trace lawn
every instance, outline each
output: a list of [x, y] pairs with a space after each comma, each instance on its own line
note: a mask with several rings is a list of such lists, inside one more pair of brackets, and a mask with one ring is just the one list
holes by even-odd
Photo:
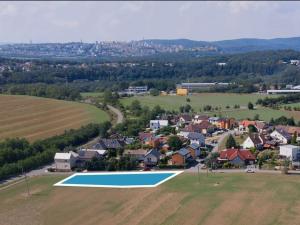
[[102, 97], [103, 96], [103, 92], [84, 92], [80, 93], [82, 97]]
[[[217, 93], [202, 93], [186, 97], [180, 96], [141, 96], [126, 98], [121, 99], [121, 102], [126, 106], [130, 105], [133, 100], [139, 100], [142, 104], [147, 106], [152, 107], [159, 105], [163, 108], [169, 110], [174, 110], [178, 111], [180, 106], [187, 104], [191, 105], [195, 112], [200, 112], [200, 108], [203, 114], [203, 106], [208, 105], [221, 107], [221, 111], [217, 111], [208, 113], [210, 115], [216, 115], [220, 116], [233, 117], [237, 119], [245, 119], [249, 118], [252, 119], [257, 113], [261, 120], [269, 121], [272, 117], [277, 118], [281, 116], [294, 116], [298, 120], [300, 120], [300, 113], [296, 114], [292, 112], [281, 110], [276, 110], [268, 108], [264, 108], [259, 106], [254, 110], [248, 110], [247, 106], [249, 102], [255, 103], [260, 98], [266, 97], [266, 95], [258, 94], [239, 94]], [[233, 109], [234, 105], [240, 105], [240, 109]], [[186, 98], [190, 98], [190, 102], [187, 102]], [[229, 109], [226, 109], [226, 105], [230, 107]], [[268, 97], [277, 97], [272, 95]]]
[[239, 225], [256, 224], [297, 224], [300, 218], [299, 210], [300, 206], [300, 179], [295, 175], [265, 174], [211, 174], [207, 177], [205, 173], [200, 174], [200, 183], [196, 174], [188, 174], [184, 173], [156, 188], [123, 189], [68, 187], [52, 187], [53, 184], [63, 178], [62, 176], [42, 176], [28, 179], [31, 196], [27, 197], [25, 183], [21, 183], [0, 191], [0, 224], [10, 225], [61, 224], [83, 224], [87, 225], [98, 224], [112, 225], [117, 224], [163, 224], [167, 225], [196, 224], [226, 225], [233, 224]]
[[91, 105], [74, 102], [27, 96], [7, 95], [0, 95], [0, 139], [16, 137], [24, 137], [31, 141], [46, 138], [54, 135], [63, 133], [66, 129], [77, 128], [83, 125], [93, 122], [97, 122], [97, 123], [109, 120], [109, 116], [103, 111]]
[[[140, 101], [144, 104], [150, 106], [148, 107], [153, 107], [157, 105], [165, 106], [166, 109], [171, 110], [178, 110], [181, 105], [189, 104], [197, 111], [205, 105], [221, 106], [224, 110], [227, 105], [232, 108], [235, 104], [239, 104], [242, 108], [243, 105], [245, 108], [250, 100], [253, 104], [260, 98], [264, 98], [264, 95], [254, 94], [239, 94], [217, 93], [202, 93], [200, 94], [195, 94], [191, 96], [156, 96], [158, 97], [150, 96], [140, 96], [128, 98], [124, 98], [121, 102], [125, 105], [129, 105], [134, 99], [138, 99]], [[189, 102], [185, 101], [188, 97], [191, 101]]]

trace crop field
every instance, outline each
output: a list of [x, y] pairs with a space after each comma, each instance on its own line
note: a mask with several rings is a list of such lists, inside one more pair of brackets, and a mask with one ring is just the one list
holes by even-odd
[[81, 127], [81, 126], [91, 122], [102, 122], [109, 119], [109, 116], [103, 111], [93, 106], [81, 103], [34, 97], [28, 96], [0, 95], [0, 139], [16, 137], [24, 137], [31, 141], [44, 138], [63, 133], [66, 129], [77, 128]]
[[[249, 102], [255, 103], [260, 98], [265, 98], [267, 95], [257, 94], [240, 94], [218, 93], [203, 93], [190, 96], [156, 96], [158, 97], [150, 96], [141, 96], [124, 98], [120, 101], [126, 106], [130, 105], [133, 100], [138, 100], [142, 103], [140, 104], [152, 107], [159, 105], [163, 108], [169, 110], [174, 110], [178, 111], [180, 106], [183, 106], [187, 104], [190, 104], [195, 112], [200, 112], [200, 109], [204, 114], [203, 110], [203, 106], [208, 105], [215, 107], [221, 107], [221, 110], [207, 113], [207, 114], [212, 115], [222, 116], [233, 117], [237, 119], [242, 119], [253, 118], [257, 113], [260, 117], [260, 119], [268, 121], [272, 118], [277, 118], [281, 116], [294, 116], [296, 120], [300, 120], [300, 112], [292, 112], [288, 111], [271, 109], [258, 106], [255, 110], [248, 110], [247, 106]], [[238, 105], [241, 107], [238, 109], [234, 109], [234, 105]], [[275, 95], [271, 95], [267, 97], [278, 97]], [[189, 98], [191, 102], [187, 102], [187, 98]], [[231, 107], [227, 109], [226, 106]]]
[[58, 224], [62, 225], [81, 224], [89, 225], [103, 224], [107, 225], [124, 224], [136, 225], [141, 224], [153, 225], [158, 224], [171, 225], [192, 224], [215, 225], [227, 225], [232, 224], [239, 225], [298, 224], [300, 217], [299, 211], [300, 207], [300, 178], [296, 175], [264, 174], [246, 174], [242, 173], [226, 174], [209, 174], [201, 173], [199, 181], [196, 173], [185, 173], [155, 188], [118, 189], [104, 188], [62, 187], [53, 187], [52, 185], [64, 177], [51, 175], [29, 178], [29, 184], [30, 196], [27, 195], [25, 182], [17, 184], [6, 189], [0, 189], [0, 225], [35, 225], [40, 224], [51, 225]]

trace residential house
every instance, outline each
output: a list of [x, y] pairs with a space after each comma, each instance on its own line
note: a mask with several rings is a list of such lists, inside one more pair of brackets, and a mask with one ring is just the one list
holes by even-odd
[[188, 114], [183, 114], [179, 116], [178, 119], [178, 123], [181, 124], [188, 124], [192, 122], [192, 116]]
[[169, 125], [169, 124], [168, 120], [150, 120], [150, 129], [152, 130], [156, 130], [160, 129]]
[[262, 150], [264, 147], [265, 142], [266, 144], [266, 140], [264, 136], [264, 135], [257, 133], [250, 133], [249, 135], [243, 143], [242, 145], [244, 149], [255, 148], [259, 150]]
[[210, 117], [208, 121], [213, 125], [220, 129], [229, 129], [234, 126], [235, 126], [235, 119], [231, 118], [224, 118], [214, 117]]
[[86, 162], [90, 161], [94, 158], [95, 158], [99, 159], [103, 157], [103, 155], [99, 155], [98, 151], [91, 150], [93, 151], [87, 150], [79, 150], [78, 153], [78, 157], [76, 163], [76, 165], [80, 167], [84, 166]]
[[270, 135], [273, 139], [277, 140], [280, 144], [286, 144], [290, 142], [292, 138], [292, 136], [283, 129], [275, 129]]
[[160, 155], [161, 155], [159, 151], [156, 149], [152, 149], [146, 153], [144, 159], [144, 163], [145, 167], [152, 166], [154, 166], [158, 164], [160, 159]]
[[190, 132], [187, 136], [187, 137], [190, 141], [190, 144], [194, 144], [194, 143], [199, 145], [200, 146], [204, 146], [205, 144], [205, 137], [200, 133], [194, 132]]
[[188, 152], [189, 151], [192, 158], [195, 159], [200, 156], [200, 145], [199, 145], [195, 143], [191, 144], [187, 147]]
[[144, 143], [145, 144], [154, 138], [155, 135], [153, 133], [139, 132], [138, 136], [140, 141]]
[[98, 141], [98, 143], [93, 146], [93, 149], [103, 150], [107, 150], [111, 149], [115, 150], [122, 149], [124, 148], [125, 144], [124, 140], [120, 139], [107, 139], [103, 138]]
[[71, 171], [76, 165], [76, 161], [78, 157], [78, 154], [72, 151], [71, 151], [67, 153], [56, 153], [54, 157], [55, 165], [56, 170], [59, 171]]
[[147, 154], [147, 150], [143, 149], [138, 149], [136, 150], [125, 150], [123, 154], [124, 156], [128, 156], [128, 157], [136, 159], [138, 161], [144, 161], [145, 155]]
[[205, 121], [208, 122], [209, 116], [205, 115], [195, 115], [193, 119], [192, 120], [193, 124], [199, 124]]
[[[185, 126], [181, 131], [181, 135], [184, 136], [188, 134], [190, 132], [196, 132], [201, 133], [205, 135], [210, 132], [208, 131], [210, 130], [214, 131], [214, 126], [210, 123], [207, 121], [202, 121], [201, 123], [197, 124], [190, 124]], [[185, 135], [183, 134], [184, 132], [186, 133]]]
[[255, 124], [255, 126], [258, 132], [261, 133], [262, 133], [266, 134], [269, 127], [268, 124], [263, 121], [256, 121]]
[[175, 152], [172, 156], [172, 164], [175, 165], [185, 165], [192, 157], [189, 150], [185, 148], [181, 148], [180, 150]]
[[228, 162], [236, 166], [244, 166], [250, 164], [254, 164], [255, 160], [255, 156], [248, 150], [234, 149], [227, 149], [220, 152], [220, 156], [218, 157], [218, 161], [221, 163]]
[[297, 141], [299, 141], [300, 143], [300, 127], [294, 126], [289, 126], [280, 125], [276, 126], [276, 129], [282, 129], [284, 130], [292, 136], [296, 133], [297, 137]]
[[279, 155], [288, 158], [293, 161], [300, 161], [300, 146], [290, 145], [281, 145], [280, 147], [280, 151]]
[[256, 121], [244, 120], [242, 121], [240, 121], [239, 124], [239, 131], [244, 132], [249, 132], [249, 128], [247, 128], [251, 125], [256, 126]]
[[212, 124], [215, 125], [217, 125], [220, 118], [218, 117], [209, 117], [208, 121]]
[[79, 149], [82, 151], [96, 151], [99, 155], [99, 156], [104, 158], [107, 154], [109, 152], [107, 150], [103, 150], [102, 148], [102, 150], [96, 149]]

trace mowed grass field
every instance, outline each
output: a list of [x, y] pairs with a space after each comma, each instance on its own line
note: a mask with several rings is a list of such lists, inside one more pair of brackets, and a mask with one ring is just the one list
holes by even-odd
[[[191, 105], [195, 112], [200, 112], [203, 108], [203, 106], [207, 105], [222, 107], [221, 111], [216, 111], [208, 113], [210, 116], [215, 114], [223, 116], [232, 117], [239, 119], [253, 118], [257, 113], [260, 117], [260, 119], [268, 121], [272, 118], [277, 118], [281, 116], [294, 116], [296, 120], [300, 120], [300, 112], [292, 112], [281, 110], [276, 110], [268, 108], [257, 106], [257, 109], [253, 110], [248, 110], [247, 106], [249, 102], [255, 103], [260, 98], [264, 98], [268, 95], [258, 94], [242, 94], [220, 93], [202, 93], [198, 94], [195, 94], [191, 96], [140, 96], [124, 98], [120, 101], [126, 106], [130, 105], [136, 99], [140, 101], [142, 105], [146, 105], [152, 107], [159, 105], [163, 108], [169, 110], [174, 110], [178, 111], [180, 106], [183, 106], [187, 104]], [[234, 109], [234, 105], [240, 105], [240, 109]], [[278, 97], [275, 95], [271, 95], [267, 97]], [[185, 101], [189, 97], [190, 102]], [[226, 110], [226, 106], [230, 106], [230, 108]]]
[[0, 191], [0, 225], [35, 225], [39, 224], [52, 225], [58, 224], [63, 225], [83, 224], [87, 225], [102, 224], [109, 225], [128, 224], [133, 225], [140, 224], [153, 225], [157, 224], [172, 225], [192, 225], [196, 224], [211, 225], [260, 225], [279, 224], [292, 225], [299, 224], [300, 214], [300, 178], [296, 175], [264, 174], [209, 174], [208, 178], [204, 173], [200, 174], [200, 182], [198, 181], [197, 174], [185, 173], [155, 188], [120, 189], [104, 188], [62, 187], [53, 187], [52, 185], [64, 177], [60, 176], [50, 175], [29, 179], [30, 197], [26, 195], [26, 186], [24, 182]]
[[104, 93], [102, 92], [84, 92], [80, 93], [82, 97], [102, 97]]
[[93, 122], [101, 122], [109, 120], [109, 116], [103, 111], [91, 105], [81, 103], [34, 97], [28, 96], [6, 95], [0, 95], [0, 139], [19, 137], [24, 137], [31, 141], [46, 138], [54, 135], [63, 133], [67, 129], [82, 127], [80, 126]]

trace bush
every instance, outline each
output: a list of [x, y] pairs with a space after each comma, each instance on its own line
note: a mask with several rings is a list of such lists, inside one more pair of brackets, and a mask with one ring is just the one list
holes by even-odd
[[163, 164], [159, 164], [159, 166], [157, 166], [161, 169], [182, 169], [186, 167], [186, 165], [171, 165]]

